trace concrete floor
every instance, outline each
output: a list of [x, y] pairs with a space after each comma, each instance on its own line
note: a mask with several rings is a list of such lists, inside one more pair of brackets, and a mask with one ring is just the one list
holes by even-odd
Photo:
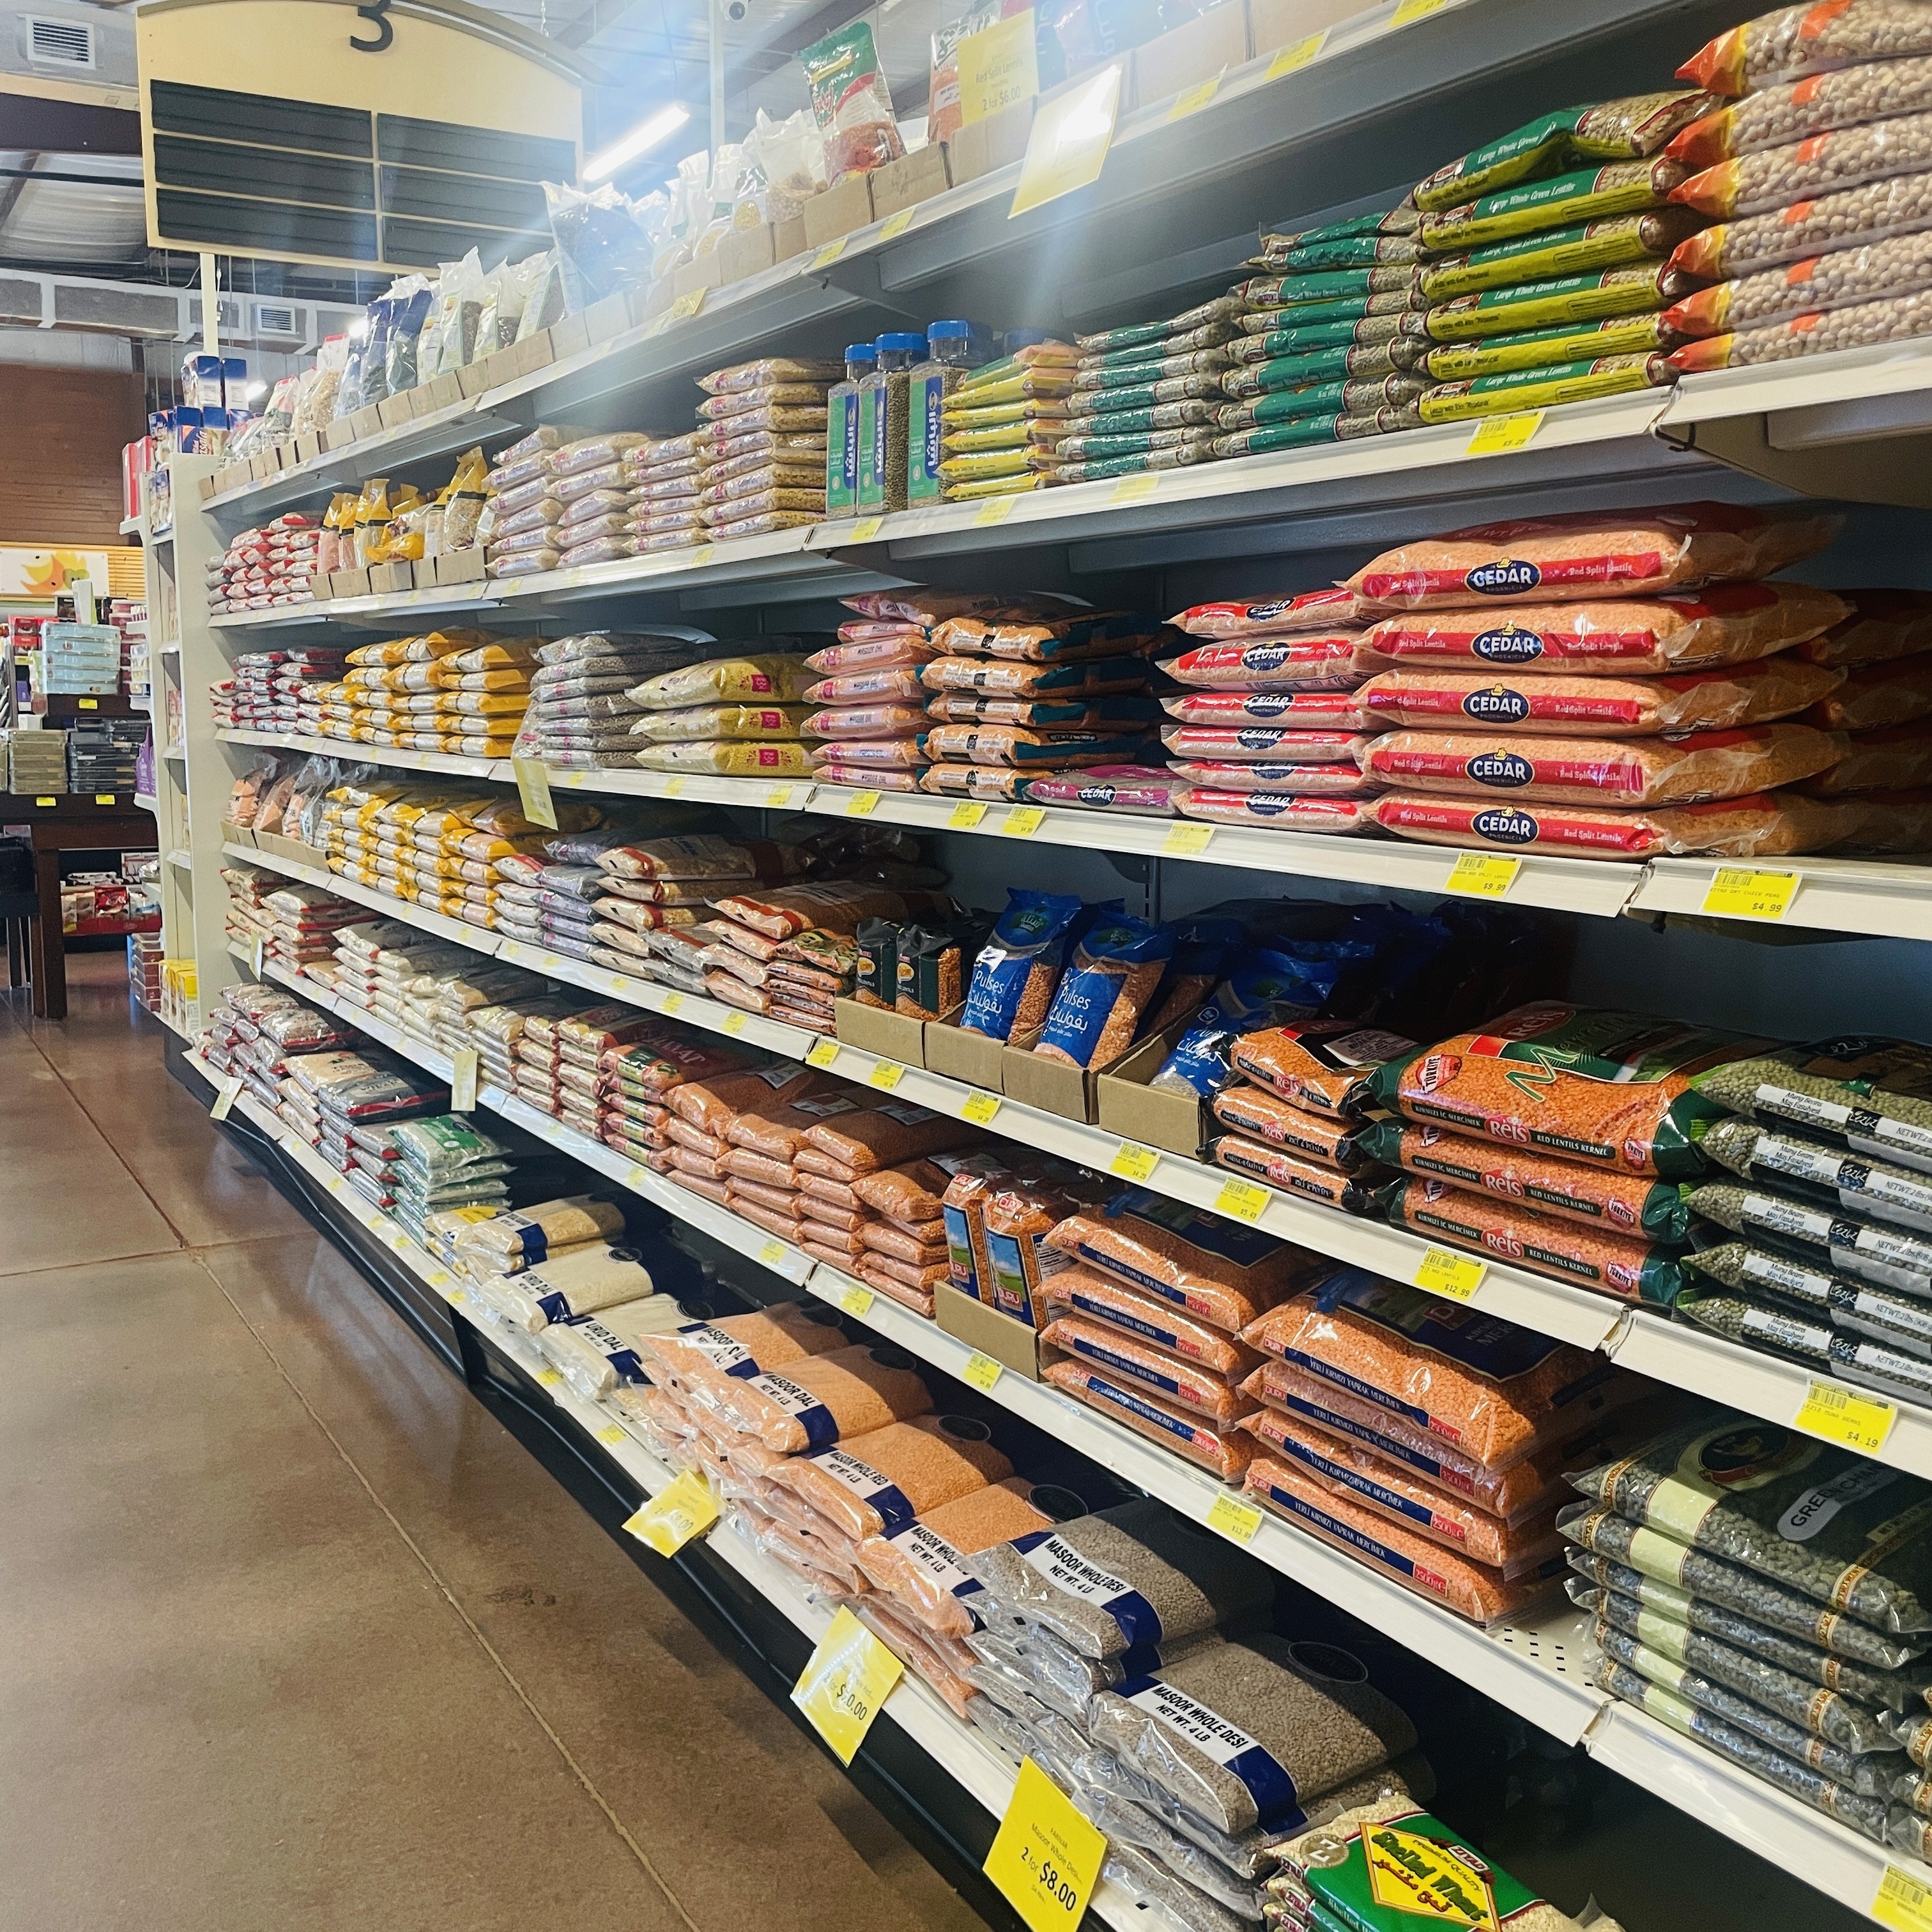
[[291, 1924], [360, 1932], [526, 1932], [534, 1923], [626, 1932], [968, 1932], [983, 1924], [823, 1754], [644, 1576], [296, 1212], [225, 1143], [162, 1070], [158, 1024], [130, 1017], [119, 955], [72, 958], [70, 1018], [34, 1023], [17, 996], [0, 1008], [0, 1929], [28, 1932], [242, 1932]]

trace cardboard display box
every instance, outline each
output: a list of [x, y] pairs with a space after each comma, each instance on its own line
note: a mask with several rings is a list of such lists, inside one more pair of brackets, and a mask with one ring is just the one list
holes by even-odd
[[384, 429], [398, 428], [414, 418], [416, 391], [410, 390], [385, 398], [376, 406], [379, 422]]
[[320, 432], [302, 432], [294, 440], [298, 464], [306, 463], [317, 458], [322, 453], [323, 444], [322, 436]]
[[802, 217], [794, 217], [772, 224], [774, 263], [786, 261], [805, 251], [808, 245]]
[[694, 293], [722, 286], [725, 280], [722, 258], [716, 249], [676, 269], [671, 278], [671, 291], [673, 301]]
[[412, 564], [406, 561], [380, 563], [370, 566], [368, 573], [371, 592], [383, 595], [394, 595], [414, 588]]
[[330, 578], [332, 596], [335, 599], [369, 595], [371, 589], [370, 570], [365, 567], [333, 573]]
[[850, 176], [803, 204], [802, 218], [807, 246], [816, 248], [866, 226], [874, 219], [872, 198], [872, 175], [860, 172]]
[[880, 220], [946, 190], [952, 184], [946, 150], [944, 144], [931, 144], [877, 170], [872, 176], [872, 218]]
[[433, 568], [434, 583], [440, 586], [481, 581], [486, 578], [486, 554], [482, 545], [473, 545], [461, 550], [440, 554], [430, 562]]
[[587, 350], [591, 343], [585, 316], [580, 311], [554, 325], [550, 332], [553, 359], [560, 361]]
[[1360, 0], [1247, 0], [1250, 44], [1256, 57], [1270, 54], [1360, 13]]
[[[1250, 57], [1247, 10], [1244, 0], [1228, 0], [1136, 50], [1133, 77], [1136, 90], [1131, 104], [1143, 106], [1168, 98], [1244, 64]], [[1120, 110], [1127, 111], [1130, 99], [1124, 90]], [[1358, 10], [1353, 0], [1350, 0], [1351, 10]]]
[[1030, 98], [1015, 103], [992, 116], [961, 128], [949, 145], [949, 165], [951, 183], [957, 186], [993, 172], [1024, 158], [1031, 130], [1036, 102]]
[[1150, 1089], [1148, 1085], [1192, 1021], [1184, 1018], [1138, 1043], [1098, 1076], [1098, 1125], [1139, 1144], [1196, 1158], [1214, 1126], [1205, 1103], [1197, 1096]]
[[615, 338], [630, 326], [629, 307], [624, 292], [620, 291], [594, 304], [584, 313], [583, 318], [588, 345], [592, 346]]
[[868, 1006], [842, 996], [834, 1000], [836, 1033], [840, 1042], [914, 1066], [925, 1066], [923, 1034], [927, 1023], [886, 1009]]
[[433, 415], [454, 406], [463, 400], [459, 370], [449, 370], [436, 376], [416, 391], [416, 414], [419, 416]]
[[298, 840], [278, 834], [261, 832], [255, 833], [250, 842], [262, 850], [274, 856], [322, 871], [327, 871], [327, 854]]
[[359, 442], [376, 436], [383, 426], [380, 412], [381, 404], [366, 405], [350, 413], [347, 418], [353, 440]]
[[924, 1037], [925, 1064], [929, 1070], [967, 1083], [987, 1092], [1003, 1093], [1001, 1058], [1004, 1044], [984, 1034], [962, 1029], [954, 1018], [927, 1024]]
[[251, 829], [231, 820], [224, 819], [220, 821], [220, 832], [224, 842], [253, 847], [256, 844], [255, 835]]
[[1000, 1312], [951, 1286], [941, 1284], [934, 1288], [934, 1318], [939, 1328], [1000, 1363], [1007, 1370], [1036, 1382], [1042, 1379], [1037, 1332], [1024, 1323]]
[[720, 239], [716, 252], [720, 264], [722, 283], [728, 286], [748, 278], [774, 266], [776, 260], [775, 232], [771, 224], [762, 224], [747, 227], [735, 228]]

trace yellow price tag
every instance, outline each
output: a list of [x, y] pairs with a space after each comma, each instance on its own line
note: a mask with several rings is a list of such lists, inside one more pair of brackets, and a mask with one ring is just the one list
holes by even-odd
[[688, 320], [698, 314], [704, 305], [707, 291], [703, 287], [690, 291], [674, 301], [668, 313], [669, 320], [674, 322]]
[[1223, 1184], [1216, 1199], [1214, 1209], [1216, 1213], [1251, 1222], [1258, 1222], [1269, 1205], [1270, 1196], [1268, 1189], [1238, 1179], [1232, 1179]]
[[748, 1020], [748, 1016], [741, 1010], [735, 1010], [728, 1015], [722, 1023], [721, 1030], [729, 1036], [743, 1033]]
[[908, 207], [896, 213], [886, 219], [881, 229], [880, 236], [880, 241], [891, 241], [904, 233], [910, 224], [916, 211], [914, 207]]
[[1169, 830], [1160, 849], [1163, 856], [1198, 856], [1206, 850], [1212, 840], [1215, 828], [1212, 825], [1196, 823], [1176, 824]]
[[785, 1244], [773, 1238], [763, 1244], [758, 1252], [756, 1258], [760, 1264], [769, 1267], [776, 1266], [784, 1259], [786, 1252]]
[[1274, 55], [1264, 78], [1270, 82], [1311, 64], [1319, 57], [1324, 47], [1330, 31], [1325, 28], [1282, 49]]
[[835, 1038], [820, 1037], [805, 1055], [806, 1064], [817, 1068], [828, 1069], [836, 1063], [839, 1051], [839, 1043]]
[[1479, 421], [1471, 436], [1465, 453], [1472, 456], [1508, 452], [1522, 448], [1532, 441], [1541, 426], [1544, 412], [1539, 410], [1492, 416]]
[[675, 1015], [681, 1010], [686, 996], [680, 992], [674, 992], [665, 995], [660, 1010], [666, 1015]]
[[903, 1664], [849, 1610], [841, 1608], [814, 1650], [790, 1696], [842, 1764], [850, 1765], [881, 1706], [903, 1672]]
[[694, 1537], [709, 1528], [719, 1516], [719, 1504], [706, 1484], [695, 1473], [686, 1472], [678, 1477], [627, 1520], [622, 1527], [665, 1558], [673, 1556]]
[[984, 802], [962, 801], [955, 806], [946, 821], [948, 829], [969, 830], [976, 829], [985, 818], [988, 808]]
[[1869, 1912], [1870, 1917], [1895, 1932], [1932, 1932], [1932, 1886], [1906, 1874], [1894, 1865], [1886, 1864]]
[[98, 710], [99, 707], [98, 698], [83, 697], [77, 699], [77, 709], [83, 710]]
[[989, 1124], [999, 1111], [1002, 1104], [1001, 1096], [976, 1090], [969, 1094], [960, 1108], [961, 1117], [976, 1124], [984, 1126]]
[[1209, 104], [1218, 92], [1226, 68], [1220, 74], [1177, 94], [1166, 117], [1170, 123], [1192, 115]]
[[1124, 68], [1118, 60], [1083, 81], [1069, 84], [1040, 100], [1009, 216], [1014, 218], [1094, 182], [1102, 172], [1114, 131]]
[[979, 505], [973, 520], [975, 526], [990, 526], [1005, 520], [1010, 514], [1018, 500], [1018, 492], [1012, 492], [983, 500]]
[[1519, 874], [1523, 861], [1519, 856], [1491, 855], [1478, 852], [1465, 852], [1456, 857], [1444, 883], [1444, 890], [1452, 893], [1500, 899], [1508, 895]]
[[548, 771], [542, 760], [518, 756], [512, 760], [523, 813], [532, 824], [554, 830], [559, 827], [551, 794]]
[[465, 1047], [455, 1049], [452, 1056], [453, 1069], [451, 1084], [451, 1108], [452, 1112], [472, 1112], [476, 1106], [481, 1057], [477, 1048]]
[[971, 125], [1019, 101], [1034, 98], [1040, 92], [1035, 32], [1015, 14], [960, 39], [956, 52], [959, 112], [962, 125]]
[[692, 567], [701, 568], [706, 567], [712, 562], [716, 544], [708, 543], [698, 547], [692, 554]]
[[767, 808], [784, 808], [790, 806], [794, 788], [789, 784], [778, 784], [769, 787], [764, 800]]
[[219, 1122], [226, 1119], [244, 1084], [242, 1076], [230, 1076], [220, 1082], [209, 1111], [210, 1120]]
[[1010, 810], [999, 830], [1004, 835], [1021, 838], [1030, 838], [1036, 833], [1043, 823], [1046, 814], [1045, 808], [1034, 806], [1019, 806]]
[[1264, 1514], [1259, 1508], [1240, 1501], [1226, 1492], [1216, 1498], [1206, 1520], [1208, 1526], [1244, 1545], [1251, 1542], [1259, 1528]]
[[1718, 866], [1700, 905], [1702, 912], [1716, 916], [1776, 922], [1784, 920], [1802, 883], [1802, 875], [1796, 872], [1764, 869], [1741, 866]]
[[854, 544], [866, 543], [875, 538], [882, 525], [883, 518], [878, 515], [859, 519], [853, 524], [848, 541]]
[[880, 1060], [873, 1066], [868, 1076], [868, 1084], [885, 1090], [896, 1089], [902, 1079], [906, 1070], [902, 1064], [890, 1060]]
[[674, 775], [667, 778], [664, 782], [662, 796], [674, 799], [682, 796], [685, 790], [686, 779], [682, 775]]
[[116, 803], [116, 794], [110, 793], [94, 795], [94, 802], [98, 806], [111, 807]]
[[1447, 4], [1447, 0], [1400, 0], [1389, 23], [1390, 31], [1403, 27], [1438, 10]]
[[1124, 476], [1115, 482], [1108, 500], [1112, 506], [1122, 506], [1151, 500], [1158, 492], [1161, 479], [1158, 474], [1150, 473]]
[[1073, 1932], [1082, 1922], [1087, 1903], [1098, 1880], [1106, 1848], [1106, 1838], [1030, 1757], [1023, 1760], [1013, 1792], [982, 1869], [1032, 1932]]
[[265, 947], [265, 936], [259, 932], [252, 936], [250, 944], [249, 963], [252, 972], [258, 979], [262, 975]]
[[854, 792], [847, 802], [844, 814], [848, 816], [870, 816], [874, 812], [880, 800], [881, 794], [874, 789]]
[[548, 1388], [555, 1388], [562, 1384], [564, 1378], [560, 1371], [552, 1366], [546, 1366], [538, 1371], [536, 1378], [540, 1385]]
[[626, 1176], [626, 1185], [634, 1191], [644, 1188], [647, 1180], [649, 1171], [640, 1165], [633, 1164], [628, 1169]]
[[1004, 1365], [995, 1359], [976, 1350], [971, 1354], [961, 1372], [962, 1379], [983, 1392], [991, 1390], [1004, 1372]]
[[875, 1298], [873, 1292], [842, 1276], [832, 1286], [820, 1291], [826, 1298], [850, 1315], [861, 1319], [868, 1313]]
[[43, 808], [50, 808], [55, 806], [58, 802], [56, 797], [50, 796], [37, 796], [34, 801], [35, 806]]
[[1414, 1286], [1445, 1298], [1466, 1303], [1472, 1300], [1486, 1274], [1487, 1264], [1484, 1260], [1432, 1246], [1426, 1251], [1412, 1279]]
[[1864, 1396], [1838, 1384], [1814, 1378], [1809, 1381], [1807, 1394], [1795, 1419], [1795, 1427], [1868, 1456], [1876, 1454], [1882, 1448], [1898, 1418], [1897, 1406], [1882, 1399]]
[[628, 1432], [618, 1424], [610, 1424], [601, 1427], [597, 1432], [597, 1438], [608, 1447], [622, 1447], [629, 1439]]
[[827, 268], [843, 254], [846, 244], [846, 238], [841, 237], [822, 245], [814, 254], [809, 266], [809, 272], [815, 272]]
[[1121, 1141], [1108, 1166], [1108, 1172], [1117, 1176], [1137, 1183], [1144, 1183], [1149, 1179], [1157, 1166], [1160, 1156], [1157, 1151], [1134, 1143]]

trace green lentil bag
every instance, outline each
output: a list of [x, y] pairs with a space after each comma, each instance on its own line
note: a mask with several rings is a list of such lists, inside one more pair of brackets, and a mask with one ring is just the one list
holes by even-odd
[[1253, 278], [1235, 286], [1232, 296], [1245, 307], [1290, 306], [1394, 292], [1406, 292], [1412, 285], [1414, 274], [1409, 267], [1384, 266], [1280, 277]]
[[1418, 280], [1423, 298], [1430, 304], [1451, 297], [1643, 262], [1666, 260], [1678, 244], [1704, 225], [1704, 218], [1691, 210], [1666, 208], [1596, 220], [1483, 247], [1432, 263], [1419, 271]]
[[1306, 417], [1216, 437], [1212, 453], [1219, 459], [1268, 453], [1320, 443], [1346, 442], [1420, 427], [1413, 410], [1389, 407], [1370, 412], [1328, 414]]
[[1407, 410], [1427, 386], [1418, 377], [1399, 373], [1378, 378], [1343, 379], [1262, 395], [1252, 400], [1222, 404], [1217, 412], [1217, 424], [1224, 434], [1291, 422], [1306, 416], [1336, 412], [1358, 416], [1387, 409]]
[[1682, 337], [1664, 322], [1660, 312], [1612, 317], [1582, 326], [1566, 325], [1446, 346], [1427, 351], [1422, 364], [1423, 372], [1437, 382], [1478, 378], [1575, 361], [1592, 361], [1602, 356], [1648, 352], [1664, 353], [1677, 345]]
[[1186, 400], [1136, 409], [1084, 415], [1067, 419], [1064, 426], [1066, 434], [1117, 435], [1192, 426], [1212, 426], [1218, 423], [1220, 406], [1210, 399]]
[[1635, 1453], [1569, 1478], [1591, 1502], [1691, 1550], [1706, 1551], [1888, 1634], [1932, 1631], [1932, 1484], [1796, 1431], [1732, 1411], [1699, 1418], [1664, 1432]]
[[1463, 296], [1430, 308], [1420, 326], [1424, 334], [1436, 342], [1451, 342], [1663, 310], [1672, 300], [1678, 283], [1664, 262], [1603, 270], [1594, 274], [1567, 276]]
[[1672, 160], [1658, 158], [1613, 163], [1512, 188], [1443, 213], [1424, 218], [1423, 243], [1431, 252], [1459, 252], [1534, 232], [1660, 207], [1690, 170]]
[[1695, 1084], [1712, 1100], [1750, 1119], [1788, 1120], [1850, 1150], [1932, 1173], [1932, 1102], [1910, 1093], [1889, 1093], [1870, 1078], [1832, 1078], [1814, 1069], [1820, 1064], [1841, 1066], [1852, 1051], [1892, 1043], [1838, 1040], [1774, 1057], [1740, 1061], [1698, 1076]]
[[1228, 370], [1220, 379], [1220, 392], [1229, 400], [1240, 400], [1274, 392], [1305, 387], [1312, 383], [1348, 378], [1374, 379], [1397, 373], [1397, 367], [1388, 343], [1357, 346], [1338, 346]]
[[1428, 390], [1420, 399], [1418, 410], [1425, 423], [1452, 422], [1670, 386], [1676, 378], [1667, 357], [1635, 352], [1444, 383]]
[[1228, 352], [1235, 364], [1245, 364], [1336, 346], [1344, 346], [1387, 341], [1401, 332], [1401, 317], [1399, 313], [1342, 320], [1297, 323], [1262, 334], [1249, 335], [1229, 346]]
[[1254, 266], [1274, 266], [1296, 248], [1356, 237], [1381, 235], [1411, 235], [1416, 232], [1422, 218], [1411, 196], [1406, 196], [1390, 209], [1366, 213], [1334, 223], [1291, 233], [1264, 232], [1257, 256], [1251, 260]]

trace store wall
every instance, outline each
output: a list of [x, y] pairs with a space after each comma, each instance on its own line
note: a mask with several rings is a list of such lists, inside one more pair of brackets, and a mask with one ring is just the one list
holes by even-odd
[[121, 451], [146, 428], [141, 378], [132, 373], [0, 363], [0, 542], [98, 548], [122, 543]]

